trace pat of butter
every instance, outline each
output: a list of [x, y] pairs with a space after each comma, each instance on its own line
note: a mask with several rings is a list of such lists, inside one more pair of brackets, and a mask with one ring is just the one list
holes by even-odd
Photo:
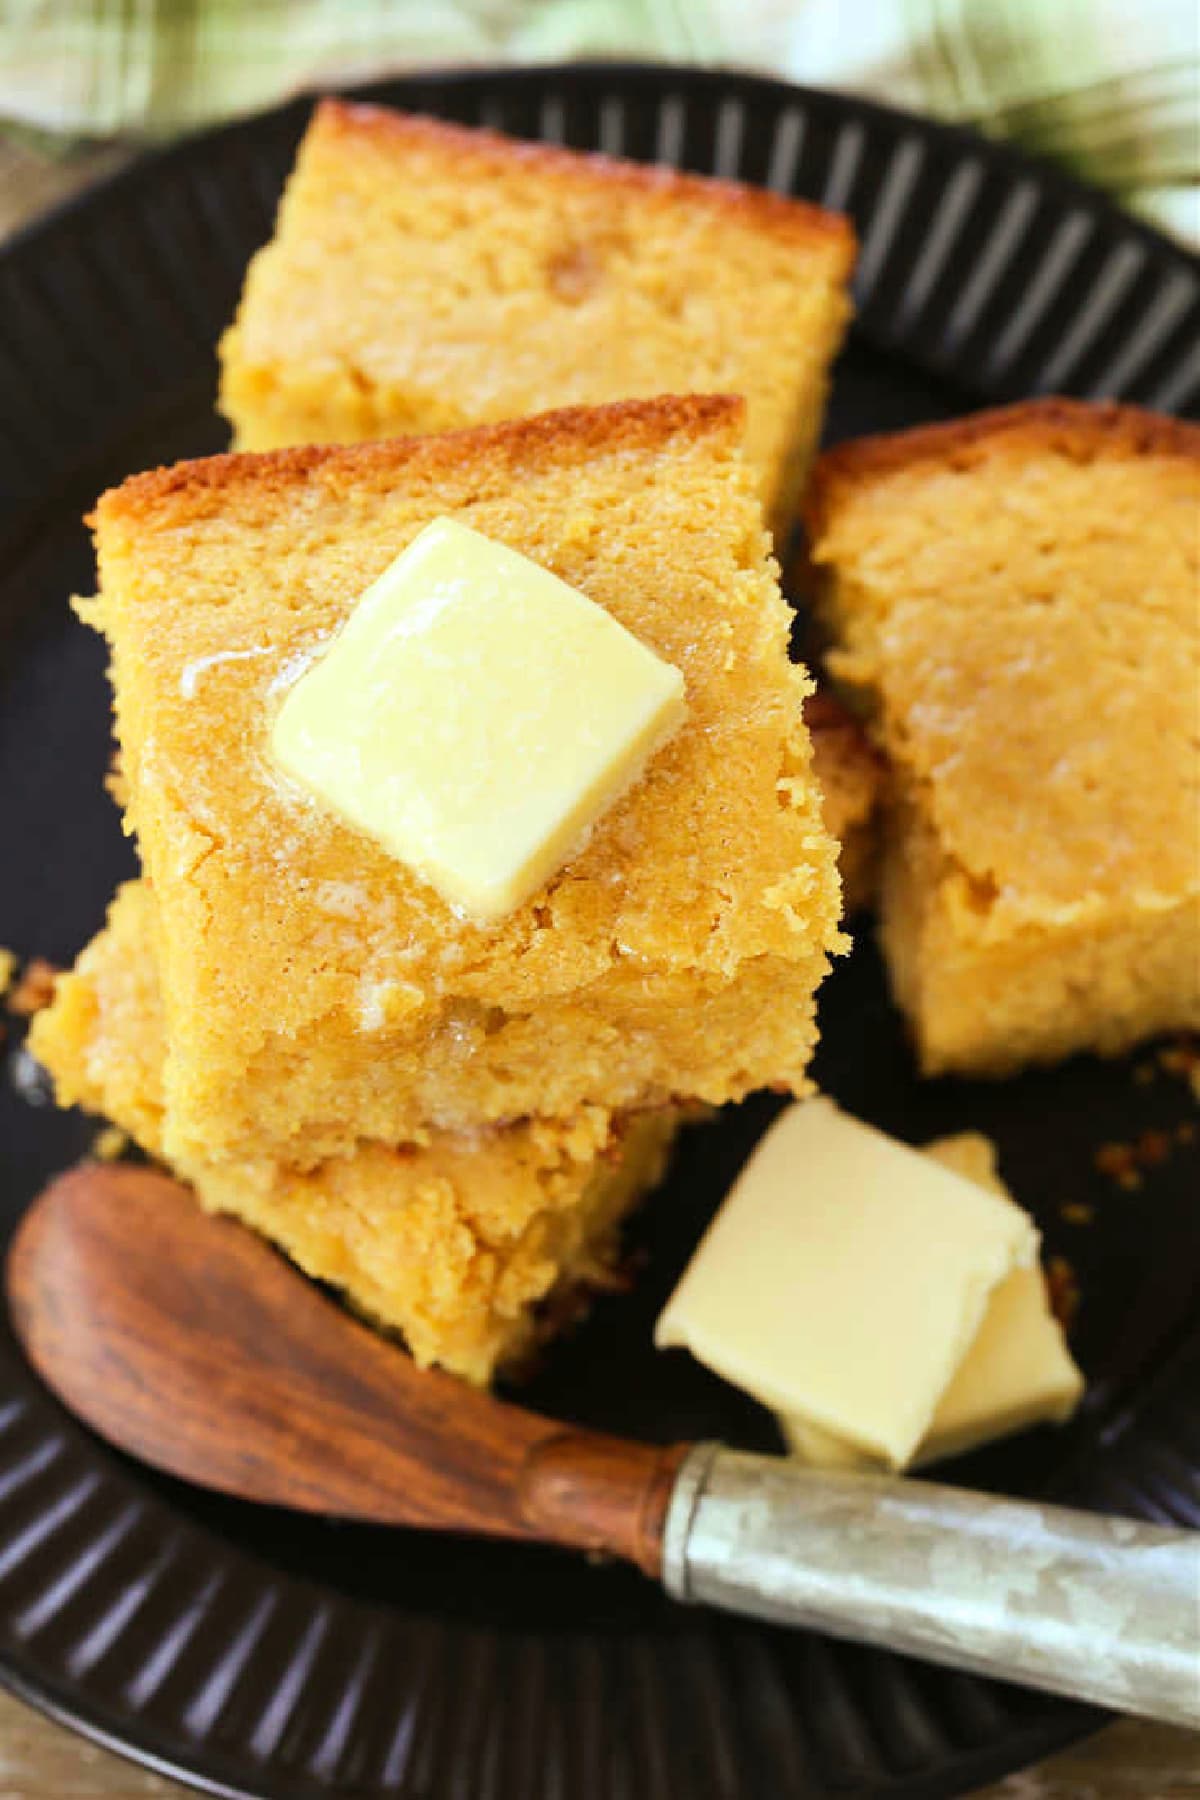
[[997, 1289], [1015, 1270], [1035, 1264], [1038, 1233], [1021, 1209], [848, 1116], [825, 1099], [814, 1099], [786, 1109], [762, 1141], [722, 1206], [657, 1324], [658, 1346], [683, 1345], [708, 1366], [775, 1410], [831, 1434], [891, 1468], [905, 1467], [928, 1432], [934, 1415]]
[[539, 889], [567, 861], [589, 828], [638, 777], [648, 759], [677, 727], [685, 712], [683, 677], [583, 594], [519, 553], [447, 518], [432, 522], [365, 592], [327, 652], [289, 691], [273, 725], [270, 748], [278, 765], [319, 800], [430, 882], [453, 907], [483, 923], [501, 919]]
[[[1074, 1413], [1084, 1389], [1083, 1377], [1070, 1355], [1059, 1323], [1050, 1311], [1044, 1277], [1039, 1268], [1017, 1269], [996, 1288], [978, 1332], [938, 1404], [930, 1426], [912, 1460], [917, 1468], [961, 1453], [1039, 1423], [1062, 1423]], [[800, 1418], [780, 1417], [781, 1428], [794, 1451], [811, 1466], [845, 1468], [880, 1467], [879, 1460]]]
[[[930, 1427], [912, 1461], [916, 1468], [946, 1458], [1038, 1423], [1061, 1423], [1072, 1415], [1084, 1391], [1083, 1377], [1068, 1350], [1062, 1328], [1050, 1309], [1045, 1280], [1040, 1267], [1017, 1269], [995, 1290], [977, 1334], [939, 1402]], [[994, 1146], [978, 1133], [966, 1133], [925, 1146], [925, 1155], [1015, 1204], [996, 1172]], [[841, 1468], [878, 1468], [878, 1460], [800, 1418], [780, 1417], [781, 1430], [795, 1453], [810, 1466]]]

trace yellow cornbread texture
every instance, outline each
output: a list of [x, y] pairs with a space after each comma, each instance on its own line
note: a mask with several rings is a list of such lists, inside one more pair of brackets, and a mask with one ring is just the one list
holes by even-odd
[[807, 519], [815, 560], [826, 571], [823, 604], [838, 644], [830, 668], [860, 696], [896, 776], [882, 879], [882, 937], [896, 996], [909, 1018], [924, 1070], [999, 1073], [1082, 1050], [1116, 1052], [1159, 1030], [1200, 1027], [1200, 429], [1126, 408], [1050, 400], [837, 449], [819, 464]]
[[[598, 1109], [582, 1112], [571, 1127], [543, 1124], [488, 1131], [399, 1151], [369, 1144], [306, 1173], [267, 1160], [183, 1167], [205, 1208], [238, 1216], [280, 1245], [308, 1274], [337, 1285], [360, 1311], [403, 1334], [419, 1363], [437, 1363], [479, 1383], [526, 1351], [569, 1294], [605, 1276], [614, 1253], [618, 1220], [662, 1174], [676, 1122], [669, 1111], [614, 1120]], [[132, 882], [119, 890], [106, 927], [59, 982], [54, 1003], [33, 1022], [31, 1045], [54, 1078], [58, 1099], [110, 1117], [152, 1155], [162, 1155], [164, 1029], [153, 957], [154, 907], [146, 884]]]
[[[994, 1290], [979, 1330], [940, 1399], [931, 1422], [912, 1460], [916, 1468], [960, 1453], [1039, 1422], [1063, 1423], [1073, 1413], [1083, 1393], [1084, 1382], [1068, 1351], [1061, 1326], [1050, 1311], [1044, 1274], [1038, 1264], [1013, 1270]], [[968, 1131], [927, 1144], [924, 1155], [1005, 1199], [1013, 1199], [997, 1172], [995, 1146], [982, 1134]], [[880, 1468], [880, 1460], [800, 1418], [780, 1417], [780, 1427], [794, 1451], [814, 1467]]]
[[[167, 1045], [165, 1150], [172, 1160], [271, 1157], [302, 1167], [368, 1139], [393, 1144], [531, 1115], [565, 1119], [581, 1105], [644, 1109], [685, 1097], [720, 1103], [769, 1082], [802, 1091], [814, 1035], [813, 994], [840, 939], [836, 847], [823, 826], [801, 705], [811, 683], [786, 659], [790, 614], [779, 593], [753, 478], [740, 455], [741, 403], [697, 398], [623, 404], [408, 442], [218, 458], [136, 477], [102, 498], [94, 515], [101, 593], [81, 611], [109, 637], [127, 815], [154, 887]], [[529, 556], [587, 595], [685, 678], [688, 717], [636, 786], [608, 811], [571, 865], [496, 927], [470, 925], [385, 851], [274, 777], [267, 740], [281, 688], [327, 643], [363, 591], [432, 517], [448, 515]]]
[[452, 520], [438, 519], [429, 524], [359, 600], [330, 647], [287, 691], [272, 726], [271, 753], [284, 772], [407, 864], [466, 916], [481, 921], [502, 919], [571, 860], [598, 817], [629, 787], [684, 716], [683, 679], [603, 609], [538, 565]]
[[873, 902], [877, 874], [879, 806], [884, 779], [884, 761], [872, 746], [860, 722], [833, 694], [820, 690], [806, 699], [804, 715], [813, 744], [813, 770], [823, 796], [822, 809], [825, 825], [839, 845], [839, 868], [847, 917]]
[[416, 434], [531, 415], [549, 408], [679, 392], [741, 392], [749, 400], [748, 453], [760, 472], [764, 502], [775, 525], [785, 524], [820, 430], [830, 364], [845, 331], [854, 236], [846, 219], [760, 190], [528, 143], [366, 106], [327, 101], [316, 110], [285, 193], [274, 239], [252, 262], [237, 319], [223, 342], [221, 402], [243, 449]]

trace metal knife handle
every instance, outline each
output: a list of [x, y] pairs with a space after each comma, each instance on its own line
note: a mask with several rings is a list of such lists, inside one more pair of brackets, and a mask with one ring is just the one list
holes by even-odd
[[1148, 1717], [1200, 1728], [1200, 1534], [885, 1476], [811, 1471], [791, 1461], [699, 1445], [685, 1458], [672, 1491], [663, 1535], [662, 1580], [672, 1596], [877, 1645]]

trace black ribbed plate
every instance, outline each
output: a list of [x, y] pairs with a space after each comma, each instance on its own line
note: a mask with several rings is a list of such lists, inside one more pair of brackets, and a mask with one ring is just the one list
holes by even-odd
[[[802, 1795], [950, 1795], [1045, 1753], [1095, 1723], [1086, 1710], [819, 1639], [674, 1607], [634, 1573], [556, 1554], [325, 1525], [209, 1498], [123, 1461], [74, 1424], [34, 1382], [0, 1326], [0, 1674], [28, 1698], [135, 1756], [229, 1794], [485, 1800], [795, 1800]], [[840, 365], [829, 424], [832, 438], [964, 412], [986, 400], [1053, 389], [1185, 411], [1200, 384], [1200, 284], [1187, 258], [1086, 190], [973, 137], [847, 99], [721, 74], [613, 67], [465, 75], [391, 82], [379, 97], [468, 121], [767, 183], [851, 211], [861, 234], [858, 330]], [[213, 343], [232, 312], [247, 256], [263, 240], [308, 107], [297, 105], [148, 161], [21, 238], [0, 257], [0, 665], [0, 777], [6, 802], [0, 864], [0, 942], [66, 962], [94, 929], [131, 859], [100, 786], [109, 748], [101, 645], [68, 618], [66, 597], [92, 581], [81, 513], [102, 487], [145, 465], [219, 448]], [[1125, 1063], [1079, 1062], [997, 1086], [917, 1082], [870, 949], [861, 945], [825, 991], [818, 1077], [849, 1106], [911, 1140], [975, 1126], [999, 1140], [1005, 1173], [1082, 1282], [1077, 1348], [1092, 1380], [1087, 1410], [1068, 1432], [1034, 1434], [958, 1465], [954, 1477], [1017, 1492], [1048, 1489], [1142, 1516], [1200, 1523], [1200, 1227], [1194, 1151], [1179, 1141], [1131, 1194], [1095, 1171], [1098, 1142], [1178, 1129], [1195, 1109], [1189, 1088], [1146, 1053]], [[634, 1228], [648, 1268], [632, 1296], [602, 1301], [527, 1393], [532, 1404], [645, 1437], [718, 1436], [752, 1447], [775, 1443], [769, 1418], [685, 1359], [650, 1352], [649, 1325], [710, 1211], [771, 1110], [755, 1101], [688, 1139], [670, 1185]], [[30, 1105], [2, 1084], [0, 1206], [8, 1229], [48, 1175], [80, 1154], [95, 1127]]]

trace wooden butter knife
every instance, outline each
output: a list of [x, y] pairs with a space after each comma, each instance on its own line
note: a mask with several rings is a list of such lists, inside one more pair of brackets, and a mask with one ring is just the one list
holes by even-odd
[[179, 1477], [248, 1500], [357, 1520], [568, 1546], [628, 1558], [675, 1597], [818, 1630], [1164, 1720], [1200, 1727], [1200, 1534], [897, 1478], [809, 1471], [791, 1461], [706, 1445], [653, 1446], [566, 1426], [414, 1365], [399, 1349], [355, 1321], [241, 1225], [206, 1217], [180, 1185], [143, 1167], [86, 1164], [56, 1181], [25, 1215], [10, 1253], [6, 1279], [16, 1330], [35, 1369], [71, 1410], [116, 1447]]

